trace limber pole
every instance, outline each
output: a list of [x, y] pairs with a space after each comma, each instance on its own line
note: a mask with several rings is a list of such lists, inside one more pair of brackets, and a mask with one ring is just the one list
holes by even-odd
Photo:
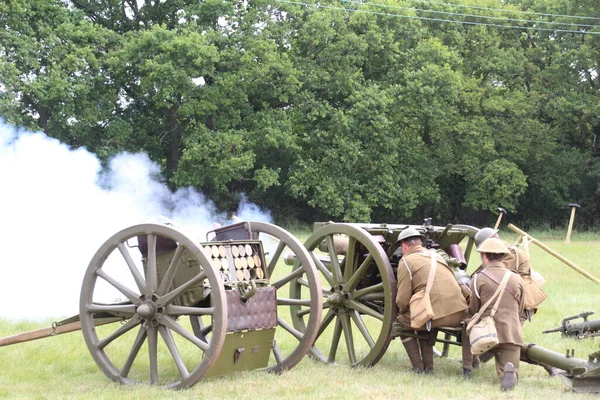
[[569, 266], [576, 271], [583, 275], [597, 284], [600, 284], [600, 280], [579, 267], [567, 259], [544, 244], [538, 240], [532, 237], [512, 224], [508, 224], [508, 228], [512, 230], [516, 233], [524, 237], [524, 240], [530, 239], [528, 240], [533, 243], [558, 259]]

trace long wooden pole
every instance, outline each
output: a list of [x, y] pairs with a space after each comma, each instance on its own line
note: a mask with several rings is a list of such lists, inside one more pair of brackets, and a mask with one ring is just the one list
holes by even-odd
[[[81, 321], [76, 321], [67, 324], [49, 328], [43, 328], [0, 338], [0, 347], [40, 339], [57, 335], [74, 331], [81, 330]], [[121, 318], [113, 317], [115, 318], [104, 318], [95, 320], [95, 325], [97, 326], [124, 320]]]
[[571, 209], [571, 213], [570, 220], [569, 222], [567, 235], [565, 243], [569, 244], [570, 242], [570, 238], [572, 231], [575, 216], [576, 208], [577, 207], [572, 206]]
[[512, 224], [508, 224], [509, 229], [510, 229], [527, 239], [558, 259], [597, 284], [600, 284], [600, 280], [579, 267], [558, 253], [548, 247], [541, 242], [534, 238], [529, 235]]

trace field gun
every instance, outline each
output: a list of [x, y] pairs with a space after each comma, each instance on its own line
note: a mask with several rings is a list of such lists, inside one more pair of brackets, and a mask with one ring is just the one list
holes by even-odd
[[[305, 241], [304, 245], [311, 254], [323, 282], [323, 316], [317, 337], [311, 352], [311, 356], [324, 362], [357, 366], [370, 366], [378, 362], [384, 354], [390, 343], [398, 334], [395, 324], [398, 311], [395, 303], [397, 288], [396, 278], [399, 259], [397, 240], [398, 234], [408, 227], [413, 227], [423, 234], [425, 247], [444, 251], [458, 279], [467, 276], [466, 267], [474, 246], [474, 237], [479, 228], [466, 225], [433, 226], [429, 218], [420, 225], [316, 222], [312, 233]], [[296, 260], [291, 256], [284, 259], [291, 265]]]
[[[80, 296], [79, 314], [55, 324], [50, 328], [0, 338], [0, 347], [81, 329], [92, 358], [105, 375], [114, 381], [130, 385], [147, 383], [173, 389], [183, 389], [193, 385], [203, 378], [243, 370], [258, 368], [277, 373], [293, 368], [309, 351], [317, 335], [322, 309], [321, 287], [314, 262], [302, 243], [288, 232], [274, 225], [260, 222], [244, 222], [216, 229], [208, 234], [206, 242], [198, 243], [173, 226], [158, 224], [140, 224], [122, 230], [111, 237], [96, 251], [84, 275]], [[292, 252], [297, 260], [290, 269], [282, 260], [283, 252]], [[277, 345], [286, 342], [285, 348]]]
[[[568, 317], [563, 319], [559, 327], [542, 331], [544, 334], [548, 333], [561, 332], [562, 337], [575, 337], [580, 339], [589, 337], [600, 336], [600, 320], [588, 320], [589, 316], [594, 314], [594, 312], [589, 311], [587, 312], [583, 312], [574, 316]], [[571, 322], [574, 320], [581, 318], [584, 320], [580, 322]]]
[[[311, 350], [312, 357], [323, 362], [356, 366], [372, 366], [382, 358], [392, 340], [401, 335], [417, 335], [416, 331], [408, 332], [395, 321], [398, 311], [395, 301], [397, 289], [396, 279], [399, 259], [397, 241], [398, 233], [409, 227], [417, 229], [425, 237], [423, 246], [445, 252], [458, 281], [468, 275], [467, 271], [474, 246], [474, 236], [480, 229], [466, 225], [432, 226], [429, 218], [421, 225], [368, 224], [323, 222], [315, 223], [313, 233], [303, 242], [314, 260], [323, 284], [323, 314], [315, 343]], [[534, 363], [550, 365], [562, 369], [561, 377], [565, 383], [576, 391], [600, 392], [600, 371], [597, 352], [591, 355], [588, 361], [575, 358], [572, 350], [566, 356], [539, 346], [526, 344], [522, 350], [522, 355]], [[438, 354], [446, 356], [450, 345], [462, 346], [463, 337], [462, 327], [442, 327], [429, 333], [431, 342], [442, 344], [443, 350]], [[293, 255], [284, 257], [287, 264], [292, 265], [296, 260]], [[479, 257], [476, 258], [472, 271], [479, 267]]]

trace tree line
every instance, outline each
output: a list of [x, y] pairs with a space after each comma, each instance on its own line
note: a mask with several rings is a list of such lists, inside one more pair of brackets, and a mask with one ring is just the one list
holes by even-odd
[[433, 216], [434, 224], [459, 223], [482, 225], [494, 222], [496, 209], [501, 206], [511, 213], [511, 221], [525, 226], [565, 226], [571, 201], [581, 204], [579, 224], [592, 228], [600, 211], [600, 94], [600, 9], [584, 0], [465, 0], [460, 4], [408, 0], [371, 2], [343, 0], [320, 3], [280, 0], [166, 0], [12, 0], [0, 3], [0, 114], [7, 122], [47, 134], [75, 148], [84, 146], [105, 161], [121, 151], [145, 152], [162, 167], [164, 178], [171, 188], [192, 186], [214, 201], [222, 211], [235, 210], [241, 195], [271, 211], [278, 224], [323, 220], [401, 223], [416, 223]]

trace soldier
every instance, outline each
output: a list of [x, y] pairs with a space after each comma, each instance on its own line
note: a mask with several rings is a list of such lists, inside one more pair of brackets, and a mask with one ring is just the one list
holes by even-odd
[[[398, 270], [398, 289], [396, 301], [399, 308], [398, 322], [406, 328], [411, 328], [411, 319], [409, 305], [411, 297], [414, 293], [425, 289], [431, 266], [431, 252], [422, 247], [422, 235], [414, 228], [407, 228], [400, 233], [397, 240], [402, 251], [403, 256], [399, 263]], [[435, 254], [437, 264], [433, 282], [431, 286], [430, 295], [434, 318], [431, 322], [431, 328], [443, 326], [459, 326], [463, 317], [463, 313], [467, 310], [468, 306], [454, 275], [443, 258]], [[407, 336], [400, 336], [412, 365], [413, 370], [417, 373], [433, 373], [433, 343], [429, 341], [427, 332], [421, 331], [418, 339]]]
[[[524, 291], [523, 279], [515, 272], [510, 277], [501, 298], [497, 311], [493, 318], [496, 326], [499, 344], [490, 350], [494, 354], [497, 375], [501, 380], [501, 390], [512, 390], [517, 383], [521, 348], [523, 344], [520, 317], [523, 311]], [[480, 253], [483, 269], [474, 276], [469, 310], [471, 315], [475, 315], [479, 310], [494, 294], [502, 278], [507, 270], [503, 263], [503, 258], [510, 252], [507, 247], [499, 238], [491, 238], [482, 242], [476, 249]], [[486, 317], [492, 312], [489, 306], [483, 313], [482, 318]]]
[[[528, 254], [504, 241], [503, 242], [509, 251], [502, 261], [506, 268], [515, 271], [524, 279], [531, 279], [531, 265]], [[488, 227], [484, 227], [478, 231], [474, 238], [476, 247], [479, 247], [486, 239], [493, 238], [499, 238], [498, 230]], [[526, 312], [522, 317], [523, 319], [527, 319]], [[533, 313], [534, 313], [534, 310], [528, 310]]]
[[[503, 242], [509, 251], [502, 261], [505, 267], [518, 273], [524, 281], [525, 288], [535, 289], [532, 285], [527, 285], [532, 283], [531, 270], [531, 264], [528, 254], [514, 246], [509, 245], [506, 241]], [[480, 246], [487, 238], [499, 238], [498, 234], [498, 230], [484, 226], [474, 237], [476, 246]], [[542, 363], [535, 363], [523, 357], [521, 361], [542, 366], [546, 371], [550, 377], [557, 376], [562, 370]], [[527, 320], [531, 321], [532, 316], [537, 312], [537, 304], [534, 308], [527, 309], [526, 304], [520, 317], [522, 327]], [[474, 357], [474, 361], [477, 365], [479, 361], [478, 357]], [[538, 291], [543, 293], [542, 289], [536, 289]]]

